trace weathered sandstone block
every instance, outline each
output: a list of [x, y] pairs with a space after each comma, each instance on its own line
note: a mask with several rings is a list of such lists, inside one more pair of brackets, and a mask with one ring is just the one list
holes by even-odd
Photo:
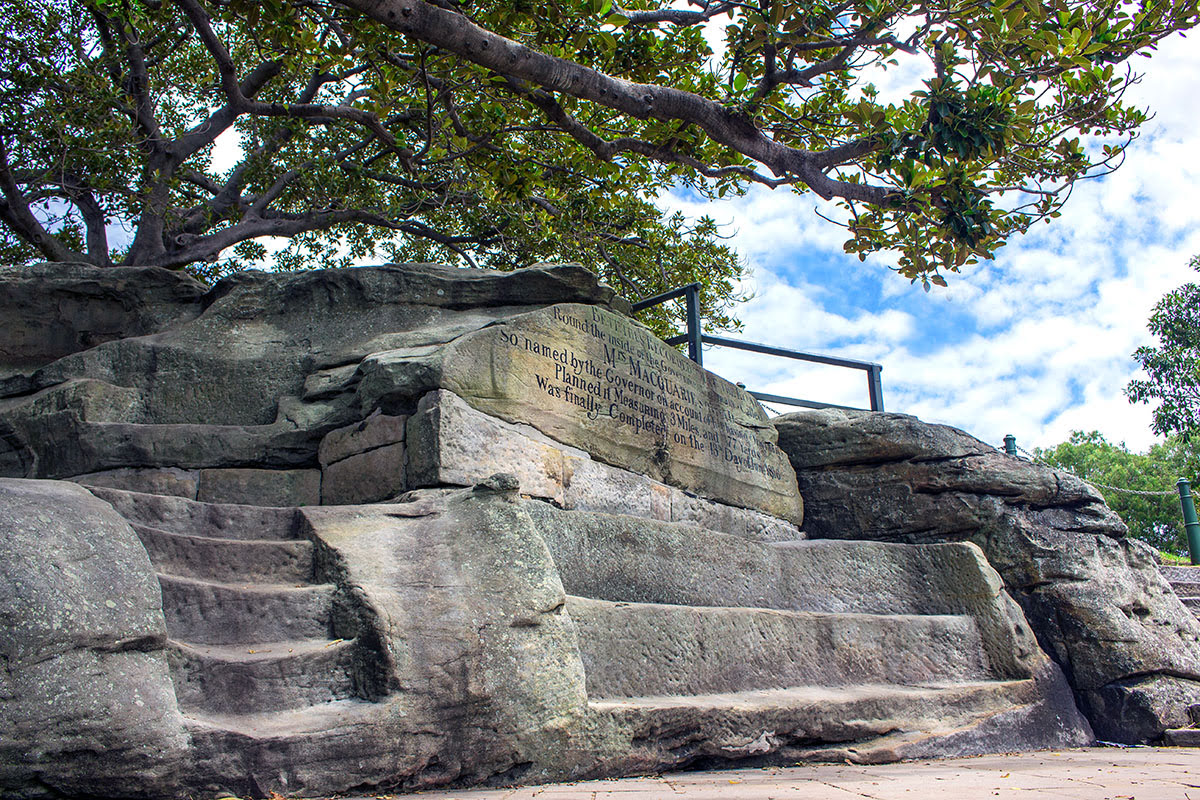
[[440, 389], [423, 397], [408, 425], [408, 481], [412, 487], [469, 486], [502, 468], [517, 477], [525, 495], [547, 499], [564, 508], [629, 515], [654, 520], [689, 522], [718, 531], [762, 541], [793, 541], [804, 536], [791, 522], [753, 509], [731, 506], [698, 497], [635, 472], [592, 459], [586, 451], [558, 442], [531, 426], [508, 423], [474, 409], [455, 393]]
[[[464, 334], [523, 311], [561, 302], [591, 303], [626, 312], [629, 304], [579, 266], [535, 268], [509, 273], [413, 264], [287, 274], [251, 272], [230, 276], [208, 290], [166, 270], [108, 270], [82, 265], [45, 265], [41, 270], [0, 272], [5, 325], [0, 350], [0, 476], [55, 479], [123, 468], [291, 468], [316, 466], [318, 445], [327, 432], [367, 418], [379, 405], [369, 391], [369, 374], [357, 365], [372, 354], [414, 349], [428, 353]], [[435, 384], [418, 382], [407, 389], [392, 382], [385, 388], [404, 414]], [[47, 280], [55, 284], [43, 300], [23, 305], [19, 298], [35, 295]], [[63, 333], [63, 341], [43, 341], [42, 333]], [[129, 302], [144, 288], [144, 309]], [[29, 372], [7, 377], [7, 363]], [[60, 315], [79, 313], [70, 325]], [[112, 319], [93, 323], [88, 313]]]
[[449, 343], [440, 362], [440, 384], [479, 410], [511, 422], [529, 424], [554, 439], [582, 449], [596, 459], [727, 504], [755, 509], [800, 524], [804, 509], [795, 488], [793, 470], [775, 444], [775, 432], [761, 407], [749, 394], [689, 361], [637, 323], [597, 307], [562, 304], [510, 318]]
[[156, 268], [121, 267], [101, 269], [89, 264], [52, 263], [0, 269], [4, 290], [0, 295], [0, 319], [7, 321], [0, 329], [0, 379], [21, 372], [30, 372], [59, 358], [116, 339], [149, 334], [199, 315], [200, 301], [207, 287], [182, 272]]
[[404, 442], [407, 417], [375, 413], [362, 422], [332, 431], [322, 440], [318, 453], [322, 469], [321, 502], [328, 505], [374, 502], [394, 497], [406, 490], [406, 453]]
[[243, 468], [201, 469], [196, 499], [203, 501], [268, 506], [291, 506], [316, 505], [320, 503], [321, 489], [321, 472], [316, 469], [282, 470]]
[[155, 572], [133, 530], [110, 506], [70, 483], [0, 479], [0, 730], [0, 793], [7, 797], [172, 795], [188, 745], [163, 652], [166, 635]]

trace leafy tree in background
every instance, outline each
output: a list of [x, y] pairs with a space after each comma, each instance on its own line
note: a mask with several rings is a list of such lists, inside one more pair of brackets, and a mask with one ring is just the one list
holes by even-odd
[[[277, 264], [289, 268], [361, 258], [456, 258], [487, 266], [520, 267], [541, 259], [583, 261], [635, 296], [695, 278], [706, 283], [707, 314], [719, 324], [742, 268], [709, 219], [691, 227], [680, 217], [662, 217], [652, 201], [669, 187], [718, 198], [756, 184], [812, 193], [845, 206], [852, 252], [898, 251], [900, 273], [929, 285], [1001, 246], [1007, 237], [1055, 215], [1075, 181], [1114, 169], [1146, 115], [1121, 100], [1135, 76], [1128, 62], [1164, 37], [1197, 24], [1197, 0], [1097, 3], [1086, 0], [927, 3], [915, 0], [695, 0], [687, 8], [643, 0], [316, 0], [0, 0], [0, 213], [5, 257], [188, 267], [209, 275], [263, 261], [262, 236], [291, 238]], [[901, 58], [917, 60], [934, 74], [917, 91], [892, 103], [871, 83]], [[213, 146], [227, 130], [240, 140], [241, 154], [233, 165], [213, 165]], [[1082, 136], [1108, 142], [1085, 147]], [[719, 33], [721, 53], [708, 44]]]
[[[631, 299], [697, 280], [703, 284], [702, 313], [715, 328], [737, 326], [729, 311], [745, 266], [713, 221], [662, 213], [642, 185], [646, 174], [584, 159], [494, 76], [368, 23], [378, 41], [355, 45], [331, 8], [268, 3], [225, 4], [0, 0], [0, 264], [44, 260], [185, 268], [207, 280], [264, 263], [281, 270], [345, 266], [361, 260], [435, 261], [511, 270], [545, 261], [583, 263]], [[221, 135], [241, 146], [232, 163], [213, 165], [214, 150]], [[642, 317], [665, 334], [669, 310], [657, 309]], [[285, 237], [285, 249], [268, 254], [261, 237]]]
[[[1130, 534], [1161, 550], [1179, 555], [1187, 554], [1187, 544], [1178, 497], [1173, 493], [1178, 477], [1200, 477], [1200, 441], [1186, 442], [1177, 436], [1152, 446], [1145, 454], [1131, 453], [1124, 444], [1112, 444], [1098, 431], [1089, 432], [1073, 431], [1069, 440], [1049, 449], [1034, 449], [1036, 460], [1067, 471], [1096, 485], [1107, 503], [1129, 527]], [[1156, 497], [1139, 495], [1106, 487], [1148, 492], [1172, 492], [1167, 496]]]
[[[1148, 328], [1158, 339], [1158, 345], [1139, 347], [1133, 355], [1149, 377], [1131, 381], [1125, 392], [1132, 402], [1159, 402], [1153, 413], [1153, 431], [1161, 435], [1177, 434], [1186, 439], [1200, 439], [1200, 284], [1188, 283], [1166, 294], [1156, 305], [1148, 323]], [[1200, 272], [1200, 257], [1192, 257], [1191, 266]]]

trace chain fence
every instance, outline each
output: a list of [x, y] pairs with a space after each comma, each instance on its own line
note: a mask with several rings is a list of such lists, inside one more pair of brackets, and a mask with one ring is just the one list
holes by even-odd
[[[1137, 496], [1152, 497], [1178, 497], [1178, 490], [1164, 491], [1146, 491], [1108, 485], [1088, 478], [1076, 476], [1095, 487]], [[1017, 444], [1016, 450], [1025, 456], [1027, 460], [1054, 469], [1062, 469], [1044, 461]], [[1008, 453], [1004, 447], [998, 447], [999, 451]]]

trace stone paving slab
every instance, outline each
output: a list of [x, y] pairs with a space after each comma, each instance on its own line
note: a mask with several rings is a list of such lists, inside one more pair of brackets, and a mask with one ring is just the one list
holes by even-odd
[[[1097, 748], [899, 763], [873, 766], [842, 764], [799, 765], [795, 767], [671, 773], [666, 775], [513, 788], [427, 792], [395, 797], [416, 800], [682, 800], [955, 800], [1045, 798], [1049, 800], [1200, 800], [1200, 748]], [[389, 798], [393, 795], [379, 794], [372, 798]]]

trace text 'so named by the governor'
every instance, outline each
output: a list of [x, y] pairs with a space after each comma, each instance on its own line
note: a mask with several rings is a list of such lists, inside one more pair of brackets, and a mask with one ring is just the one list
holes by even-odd
[[531, 368], [532, 385], [546, 401], [572, 405], [585, 420], [612, 419], [629, 429], [636, 436], [673, 449], [686, 448], [738, 471], [755, 473], [773, 481], [784, 478], [770, 445], [738, 422], [739, 413], [757, 412], [746, 404], [754, 401], [725, 382], [703, 382], [702, 372], [652, 333], [600, 308], [581, 306], [554, 306], [548, 310], [552, 326], [505, 327], [500, 334], [503, 344], [518, 351], [510, 361]]

